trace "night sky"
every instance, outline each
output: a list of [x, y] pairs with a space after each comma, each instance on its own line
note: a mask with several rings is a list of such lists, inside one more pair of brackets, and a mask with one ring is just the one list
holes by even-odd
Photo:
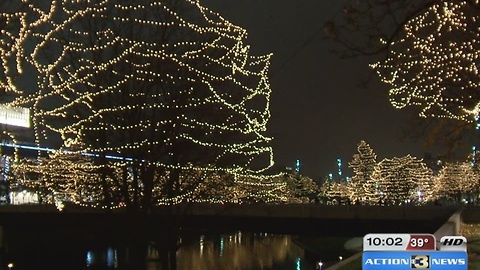
[[200, 3], [212, 10], [218, 12], [229, 21], [246, 29], [249, 37], [247, 43], [251, 45], [251, 52], [256, 55], [273, 53], [270, 74], [272, 91], [271, 108], [272, 116], [269, 127], [269, 134], [275, 138], [273, 143], [276, 165], [293, 167], [297, 158], [301, 161], [301, 172], [317, 180], [325, 177], [328, 173], [337, 171], [336, 159], [341, 158], [348, 174], [347, 163], [351, 160], [361, 139], [366, 140], [376, 152], [379, 161], [386, 157], [403, 156], [409, 153], [422, 159], [425, 151], [423, 141], [401, 140], [401, 129], [406, 125], [409, 118], [408, 112], [394, 109], [387, 99], [387, 87], [375, 77], [366, 89], [359, 87], [360, 80], [367, 78], [370, 71], [368, 65], [370, 59], [342, 59], [330, 51], [336, 45], [323, 36], [323, 23], [335, 15], [347, 1], [333, 0], [285, 0], [204, 0]]

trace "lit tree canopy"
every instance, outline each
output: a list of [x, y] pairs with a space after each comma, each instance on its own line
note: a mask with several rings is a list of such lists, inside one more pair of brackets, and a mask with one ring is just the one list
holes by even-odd
[[466, 1], [451, 2], [442, 1], [431, 6], [423, 13], [408, 21], [404, 26], [402, 33], [397, 40], [390, 45], [390, 54], [386, 60], [373, 65], [383, 81], [391, 85], [390, 98], [392, 105], [399, 109], [408, 106], [418, 106], [422, 108], [420, 113], [421, 117], [442, 117], [455, 118], [468, 121], [474, 120], [478, 109], [480, 98], [478, 91], [480, 80], [479, 72], [477, 68], [478, 56], [478, 51], [480, 47], [478, 29], [480, 25], [477, 21], [480, 15], [472, 5]]
[[[447, 1], [433, 0], [423, 1], [401, 0], [387, 1], [367, 0], [365, 1], [354, 1], [346, 7], [342, 15], [326, 24], [326, 30], [330, 37], [345, 45], [351, 55], [381, 55], [380, 61], [372, 65], [382, 80], [390, 86], [389, 94], [392, 105], [397, 108], [403, 108], [411, 106], [419, 106], [421, 117], [431, 117], [450, 118], [468, 121], [474, 121], [478, 114], [480, 95], [477, 90], [480, 82], [477, 66], [479, 43], [478, 31], [480, 14], [478, 1]], [[354, 37], [361, 36], [356, 41], [345, 36], [355, 31]]]
[[[10, 105], [31, 107], [37, 143], [41, 144], [55, 136], [60, 137], [65, 148], [71, 145], [84, 145], [82, 152], [88, 152], [104, 158], [113, 157], [118, 159], [114, 166], [124, 167], [124, 172], [119, 174], [120, 179], [129, 176], [131, 184], [145, 189], [142, 193], [148, 195], [168, 175], [166, 183], [168, 196], [173, 196], [173, 186], [181, 186], [181, 172], [193, 170], [204, 171], [221, 171], [237, 175], [260, 174], [273, 165], [273, 156], [269, 138], [265, 134], [269, 117], [270, 86], [267, 75], [271, 55], [252, 56], [245, 42], [247, 34], [245, 30], [231, 23], [194, 0], [142, 1], [96, 0], [52, 0], [49, 5], [25, 1], [32, 15], [26, 17], [21, 34], [13, 37], [15, 50], [3, 50], [2, 60], [15, 62], [18, 67], [14, 75], [5, 74], [17, 92]], [[37, 76], [37, 89], [23, 89], [19, 79], [25, 67], [29, 67]], [[103, 179], [114, 174], [107, 167], [112, 165], [103, 160]], [[6, 57], [12, 52], [18, 57]], [[201, 179], [208, 179], [204, 174]]]
[[[26, 42], [34, 38], [36, 45], [27, 59], [39, 71], [38, 84], [39, 90], [33, 94], [19, 97], [12, 104], [24, 105], [33, 103], [38, 129], [46, 128], [60, 134], [64, 140], [80, 141], [87, 144], [87, 151], [112, 153], [124, 156], [141, 156], [149, 160], [171, 166], [178, 166], [174, 163], [146, 157], [147, 153], [157, 152], [168, 154], [180, 151], [171, 147], [180, 144], [215, 153], [213, 161], [228, 159], [233, 155], [246, 156], [244, 164], [234, 164], [243, 167], [250, 164], [261, 152], [270, 155], [271, 149], [264, 144], [270, 140], [263, 135], [269, 115], [268, 104], [270, 90], [266, 74], [268, 67], [269, 56], [255, 57], [249, 55], [249, 46], [242, 44], [247, 34], [244, 30], [231, 24], [218, 15], [204, 8], [196, 1], [133, 1], [127, 5], [124, 1], [55, 1], [42, 23], [29, 29], [31, 34], [19, 42]], [[107, 142], [101, 142], [102, 138], [109, 138]]]

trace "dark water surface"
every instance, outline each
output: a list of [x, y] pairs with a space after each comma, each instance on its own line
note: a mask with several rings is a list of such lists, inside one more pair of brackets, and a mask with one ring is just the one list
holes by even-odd
[[[13, 264], [12, 269], [22, 270], [39, 269], [56, 269], [75, 270], [90, 269], [169, 270], [173, 269], [186, 270], [214, 270], [218, 269], [239, 270], [261, 269], [266, 270], [287, 270], [324, 269], [328, 266], [351, 254], [343, 250], [343, 244], [349, 238], [331, 237], [299, 236], [241, 232], [242, 231], [203, 234], [195, 231], [184, 232], [178, 237], [166, 234], [150, 238], [135, 231], [123, 233], [122, 235], [108, 233], [100, 234], [86, 234], [80, 231], [76, 232], [70, 231], [66, 232], [60, 228], [47, 230], [32, 228], [26, 230], [23, 225], [22, 229], [2, 229], [2, 243], [0, 261], [0, 269], [9, 269], [8, 264]], [[323, 262], [323, 267], [319, 268], [319, 262]]]

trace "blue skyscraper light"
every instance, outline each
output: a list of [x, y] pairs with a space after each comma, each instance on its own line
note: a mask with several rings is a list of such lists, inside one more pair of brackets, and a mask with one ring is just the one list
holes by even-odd
[[300, 172], [300, 161], [298, 158], [296, 161], [295, 170], [296, 172]]
[[341, 158], [337, 158], [338, 174], [341, 178], [342, 174], [342, 170], [341, 165], [342, 167], [342, 162]]

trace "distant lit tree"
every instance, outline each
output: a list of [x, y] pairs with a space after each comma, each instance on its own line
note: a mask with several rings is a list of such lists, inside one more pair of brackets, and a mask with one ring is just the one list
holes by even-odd
[[306, 203], [314, 201], [317, 197], [319, 192], [319, 188], [315, 181], [309, 177], [302, 175], [298, 173], [286, 173], [285, 178], [288, 189], [290, 189], [293, 196], [299, 202]]
[[[198, 179], [194, 182], [198, 183], [197, 187], [193, 189], [193, 193], [191, 197], [191, 201], [216, 202], [231, 202], [234, 196], [232, 190], [233, 185], [234, 187], [234, 179], [233, 175], [227, 174], [209, 174], [209, 178], [198, 182], [199, 177], [191, 176], [185, 177], [187, 181], [190, 179]], [[200, 172], [194, 171], [192, 173], [198, 173]]]
[[434, 177], [432, 169], [427, 166], [424, 162], [417, 159], [418, 162], [412, 164], [411, 169], [411, 173], [416, 182], [417, 187], [416, 190], [418, 197], [413, 199], [416, 200], [420, 203], [425, 203], [433, 201], [435, 197], [434, 190]]
[[367, 201], [374, 196], [376, 191], [375, 180], [371, 179], [377, 163], [376, 159], [376, 155], [371, 147], [363, 140], [358, 144], [357, 149], [358, 153], [354, 154], [351, 162], [349, 162], [349, 166], [353, 171], [353, 175], [350, 182], [349, 188], [351, 189], [352, 199], [354, 201], [360, 200], [361, 201]]
[[476, 184], [472, 193], [473, 202], [478, 205], [480, 202], [480, 152], [475, 148], [473, 152], [468, 156], [467, 161], [468, 162], [472, 165], [472, 169], [474, 174], [477, 179], [478, 183], [477, 186]]
[[43, 203], [54, 203], [57, 201], [67, 201], [85, 205], [91, 205], [95, 206], [102, 197], [102, 191], [98, 183], [99, 176], [97, 170], [93, 164], [91, 157], [86, 156], [72, 152], [60, 151], [51, 152], [47, 157], [41, 157], [37, 159], [22, 159], [14, 163], [11, 167], [12, 175], [15, 180], [12, 184], [18, 185], [23, 189], [35, 192]]
[[474, 171], [470, 162], [456, 162], [452, 163], [446, 163], [444, 167], [440, 171], [435, 181], [435, 190], [439, 198], [446, 198], [452, 200], [457, 203], [461, 202], [463, 195], [470, 197], [478, 189], [479, 181], [479, 177]]
[[339, 181], [330, 181], [326, 179], [320, 188], [320, 197], [323, 197], [328, 203], [339, 204], [350, 204], [351, 190], [348, 185], [350, 185], [345, 180]]
[[235, 181], [234, 192], [235, 202], [256, 202], [269, 203], [292, 202], [298, 202], [293, 193], [288, 187], [283, 174], [277, 174], [279, 175], [274, 175], [262, 180], [249, 177], [238, 177]]
[[[414, 157], [409, 155], [399, 158], [395, 157], [391, 159], [383, 159], [377, 166], [373, 176], [378, 182], [378, 190], [377, 194], [383, 198], [389, 203], [396, 204], [403, 204], [418, 201], [418, 194], [419, 188], [424, 188], [426, 180], [429, 174], [430, 169], [426, 167], [422, 161]], [[417, 178], [422, 176], [422, 179]]]
[[331, 186], [331, 183], [328, 177], [325, 177], [325, 178], [319, 188], [319, 190], [318, 197], [323, 201], [321, 202], [325, 202], [328, 200], [328, 196], [327, 196]]

